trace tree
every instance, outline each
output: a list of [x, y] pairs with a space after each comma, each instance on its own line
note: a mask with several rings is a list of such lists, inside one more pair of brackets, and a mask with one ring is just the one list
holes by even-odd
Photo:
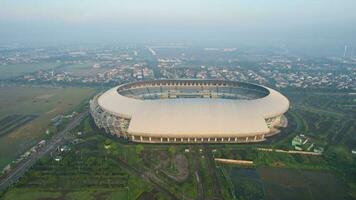
[[108, 146], [111, 145], [112, 141], [110, 139], [106, 139], [104, 143], [104, 145]]
[[335, 166], [346, 167], [352, 164], [353, 161], [351, 153], [344, 147], [342, 146], [329, 146], [329, 147], [325, 152], [323, 155], [324, 157], [330, 164]]
[[144, 150], [144, 146], [142, 144], [138, 144], [137, 146], [136, 144], [136, 153], [137, 155], [141, 155], [142, 151]]
[[170, 146], [168, 150], [170, 157], [173, 158], [176, 153], [176, 148], [174, 146]]
[[176, 150], [174, 146], [170, 146], [168, 150], [169, 155], [170, 159], [170, 167], [173, 169], [175, 167], [174, 162], [174, 157], [176, 153]]

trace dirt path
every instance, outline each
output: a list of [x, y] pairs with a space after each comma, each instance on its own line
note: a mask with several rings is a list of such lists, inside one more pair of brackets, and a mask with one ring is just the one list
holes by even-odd
[[207, 159], [208, 165], [208, 172], [212, 178], [213, 180], [213, 187], [214, 200], [223, 200], [220, 188], [220, 186], [219, 182], [215, 168], [216, 168], [214, 158], [211, 152], [211, 149], [207, 146], [209, 145], [205, 145], [204, 148], [205, 155]]

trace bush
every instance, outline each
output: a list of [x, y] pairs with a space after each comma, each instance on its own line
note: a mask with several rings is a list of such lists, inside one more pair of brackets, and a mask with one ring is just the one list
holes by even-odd
[[329, 146], [325, 152], [324, 152], [323, 156], [328, 163], [333, 166], [341, 167], [346, 167], [352, 165], [353, 161], [353, 159], [351, 154], [352, 153], [348, 151], [348, 149], [342, 146]]

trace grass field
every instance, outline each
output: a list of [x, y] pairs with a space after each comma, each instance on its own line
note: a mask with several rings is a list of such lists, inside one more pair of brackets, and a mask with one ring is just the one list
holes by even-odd
[[4, 134], [0, 138], [0, 169], [1, 169], [14, 159], [40, 140], [44, 135], [47, 128], [50, 122], [51, 118], [59, 114], [64, 114], [71, 111], [83, 101], [87, 99], [95, 93], [95, 89], [85, 88], [55, 88], [33, 87], [0, 87], [0, 100], [1, 104], [0, 111], [0, 119], [2, 119], [12, 115], [36, 115], [37, 117], [30, 122], [13, 130], [9, 133]]
[[60, 71], [70, 72], [72, 75], [77, 76], [93, 76], [97, 74], [98, 73], [102, 73], [110, 69], [111, 68], [104, 67], [98, 68], [94, 68], [92, 67], [94, 63], [95, 62], [86, 62], [84, 63], [76, 64], [72, 64], [63, 66], [58, 69]]
[[53, 62], [46, 62], [45, 63], [41, 63], [21, 64], [13, 64], [4, 66], [0, 66], [0, 79], [4, 79], [19, 76], [28, 73], [34, 72], [41, 69], [43, 70], [50, 69], [54, 69], [59, 66], [61, 65], [61, 63]]
[[0, 66], [0, 79], [4, 79], [11, 78], [26, 74], [26, 73], [30, 73], [35, 72], [39, 70], [51, 70], [68, 72], [75, 76], [92, 76], [106, 71], [111, 69], [107, 67], [95, 68], [92, 67], [94, 63], [95, 62], [87, 61], [89, 62], [85, 62], [76, 64], [66, 64], [54, 62], [33, 63], [29, 64], [13, 64], [4, 66]]
[[10, 115], [6, 117], [5, 117], [0, 120], [0, 136], [4, 136], [5, 134], [10, 133], [17, 128], [23, 125], [24, 125], [32, 120], [37, 117], [34, 115]]
[[345, 183], [343, 183], [341, 179], [333, 174], [327, 172], [317, 171], [274, 168], [259, 168], [255, 169], [237, 168], [230, 168], [229, 171], [232, 181], [235, 187], [235, 192], [237, 197], [241, 197], [243, 196], [247, 199], [294, 199], [312, 199], [316, 200], [329, 199], [351, 199], [347, 195], [347, 187]]

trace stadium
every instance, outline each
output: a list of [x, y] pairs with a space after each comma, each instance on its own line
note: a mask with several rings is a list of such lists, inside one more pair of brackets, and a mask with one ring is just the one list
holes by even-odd
[[265, 86], [248, 83], [233, 81], [211, 80], [154, 80], [148, 81], [136, 82], [120, 85], [96, 96], [90, 101], [90, 112], [97, 126], [104, 129], [107, 133], [136, 142], [147, 143], [244, 143], [265, 141], [267, 137], [278, 133], [280, 128], [287, 126], [287, 121], [283, 114], [289, 109], [289, 100], [278, 92]]

